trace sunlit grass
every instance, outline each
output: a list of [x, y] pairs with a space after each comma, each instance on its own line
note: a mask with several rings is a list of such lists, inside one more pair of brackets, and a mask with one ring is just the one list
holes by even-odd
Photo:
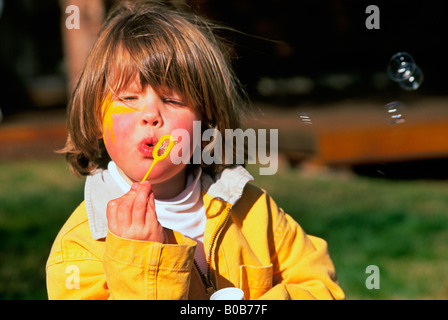
[[[269, 191], [279, 205], [296, 219], [307, 232], [327, 240], [331, 256], [335, 264], [340, 283], [349, 299], [448, 299], [448, 261], [448, 181], [401, 181], [379, 180], [349, 175], [340, 175], [329, 172], [309, 175], [298, 169], [283, 169], [273, 176], [256, 176], [255, 183]], [[52, 243], [58, 231], [77, 205], [82, 201], [84, 179], [74, 178], [63, 159], [19, 162], [0, 162], [0, 299], [46, 299], [45, 274], [45, 264]], [[365, 282], [367, 277], [366, 268], [370, 265], [377, 265], [380, 270], [380, 289], [366, 289]]]
[[[349, 299], [448, 299], [447, 257], [448, 253], [448, 182], [440, 181], [396, 181], [367, 178], [351, 175], [341, 175], [328, 172], [310, 175], [299, 170], [283, 169], [274, 176], [256, 176], [256, 182], [267, 189], [281, 207], [295, 218], [309, 234], [317, 235], [327, 240], [332, 258], [336, 267], [340, 283]], [[367, 277], [366, 268], [370, 265], [378, 265], [380, 272], [380, 289], [366, 289], [365, 282]]]
[[45, 264], [53, 241], [57, 233], [71, 213], [83, 198], [83, 180], [76, 178], [70, 173], [63, 159], [54, 160], [7, 162], [0, 162], [0, 299], [46, 299], [45, 272]]

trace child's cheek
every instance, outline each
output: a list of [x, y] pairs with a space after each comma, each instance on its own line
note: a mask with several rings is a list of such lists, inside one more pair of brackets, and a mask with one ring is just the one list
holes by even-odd
[[[194, 149], [194, 139], [198, 140], [197, 139], [196, 135], [199, 135], [199, 140], [201, 137], [201, 125], [196, 123], [196, 130], [194, 130], [193, 121], [196, 120], [192, 118], [187, 121], [178, 120], [171, 123], [174, 129], [171, 134], [177, 141], [175, 146], [172, 151], [179, 157], [184, 158], [184, 156], [187, 161], [191, 156]], [[190, 150], [189, 154], [184, 154], [185, 150]]]
[[105, 112], [103, 119], [103, 139], [106, 147], [116, 143], [116, 135], [121, 135], [121, 133], [126, 132], [126, 128], [131, 120], [131, 115], [135, 110], [128, 108], [124, 106], [110, 106], [104, 110]]

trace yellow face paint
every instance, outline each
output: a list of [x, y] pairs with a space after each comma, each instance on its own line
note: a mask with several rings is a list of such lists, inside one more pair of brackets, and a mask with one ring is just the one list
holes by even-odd
[[102, 121], [103, 127], [103, 140], [106, 144], [106, 132], [108, 135], [112, 143], [115, 143], [115, 137], [113, 129], [113, 116], [118, 115], [129, 113], [136, 111], [136, 110], [131, 108], [124, 105], [117, 105], [115, 101], [113, 101], [109, 95], [106, 99], [102, 107], [103, 123]]

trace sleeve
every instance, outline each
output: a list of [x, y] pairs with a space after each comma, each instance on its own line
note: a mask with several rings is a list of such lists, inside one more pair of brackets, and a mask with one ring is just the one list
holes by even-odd
[[308, 235], [303, 230], [300, 226], [294, 219], [277, 207], [273, 200], [269, 197], [270, 210], [272, 214], [272, 221], [275, 226], [273, 234], [274, 240], [274, 253], [271, 259], [274, 268], [273, 275], [273, 287], [258, 299], [345, 299], [344, 293], [338, 284], [335, 269], [329, 254], [326, 241], [320, 238]]
[[[87, 248], [72, 241], [66, 241], [59, 246], [65, 248], [58, 254], [59, 258], [50, 257], [47, 267], [47, 289], [49, 299], [68, 300], [89, 299], [97, 300], [104, 299], [141, 299], [186, 299], [188, 295], [190, 279], [194, 258], [195, 242], [174, 231], [178, 244], [174, 245], [131, 240], [121, 238], [109, 232], [106, 238], [103, 258], [99, 259], [89, 252]], [[61, 253], [64, 250], [66, 254]]]
[[109, 232], [107, 238], [103, 264], [107, 282], [112, 299], [148, 299], [179, 300], [188, 298], [191, 271], [193, 266], [195, 242], [178, 234], [182, 242], [174, 245], [131, 240], [121, 238]]
[[105, 300], [109, 298], [109, 292], [103, 270], [102, 264], [100, 260], [92, 259], [84, 260], [86, 259], [70, 259], [47, 265], [46, 271], [47, 291], [49, 300]]

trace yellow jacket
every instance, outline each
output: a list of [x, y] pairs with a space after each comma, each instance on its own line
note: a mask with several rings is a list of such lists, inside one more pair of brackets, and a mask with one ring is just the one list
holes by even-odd
[[281, 210], [266, 192], [249, 183], [252, 178], [243, 167], [228, 168], [214, 178], [204, 173], [201, 177], [203, 200], [207, 218], [204, 241], [209, 272], [205, 275], [199, 271], [194, 261], [195, 242], [175, 231], [177, 245], [123, 239], [107, 231], [107, 221], [105, 217], [105, 207], [108, 201], [118, 197], [116, 185], [106, 170], [98, 172], [86, 179], [85, 199], [66, 222], [56, 238], [47, 262], [47, 290], [50, 299], [207, 299], [215, 290], [227, 287], [238, 287], [244, 291], [246, 299], [344, 299], [344, 293], [337, 283], [335, 270], [327, 250], [327, 243], [319, 238], [307, 235], [295, 221]]

